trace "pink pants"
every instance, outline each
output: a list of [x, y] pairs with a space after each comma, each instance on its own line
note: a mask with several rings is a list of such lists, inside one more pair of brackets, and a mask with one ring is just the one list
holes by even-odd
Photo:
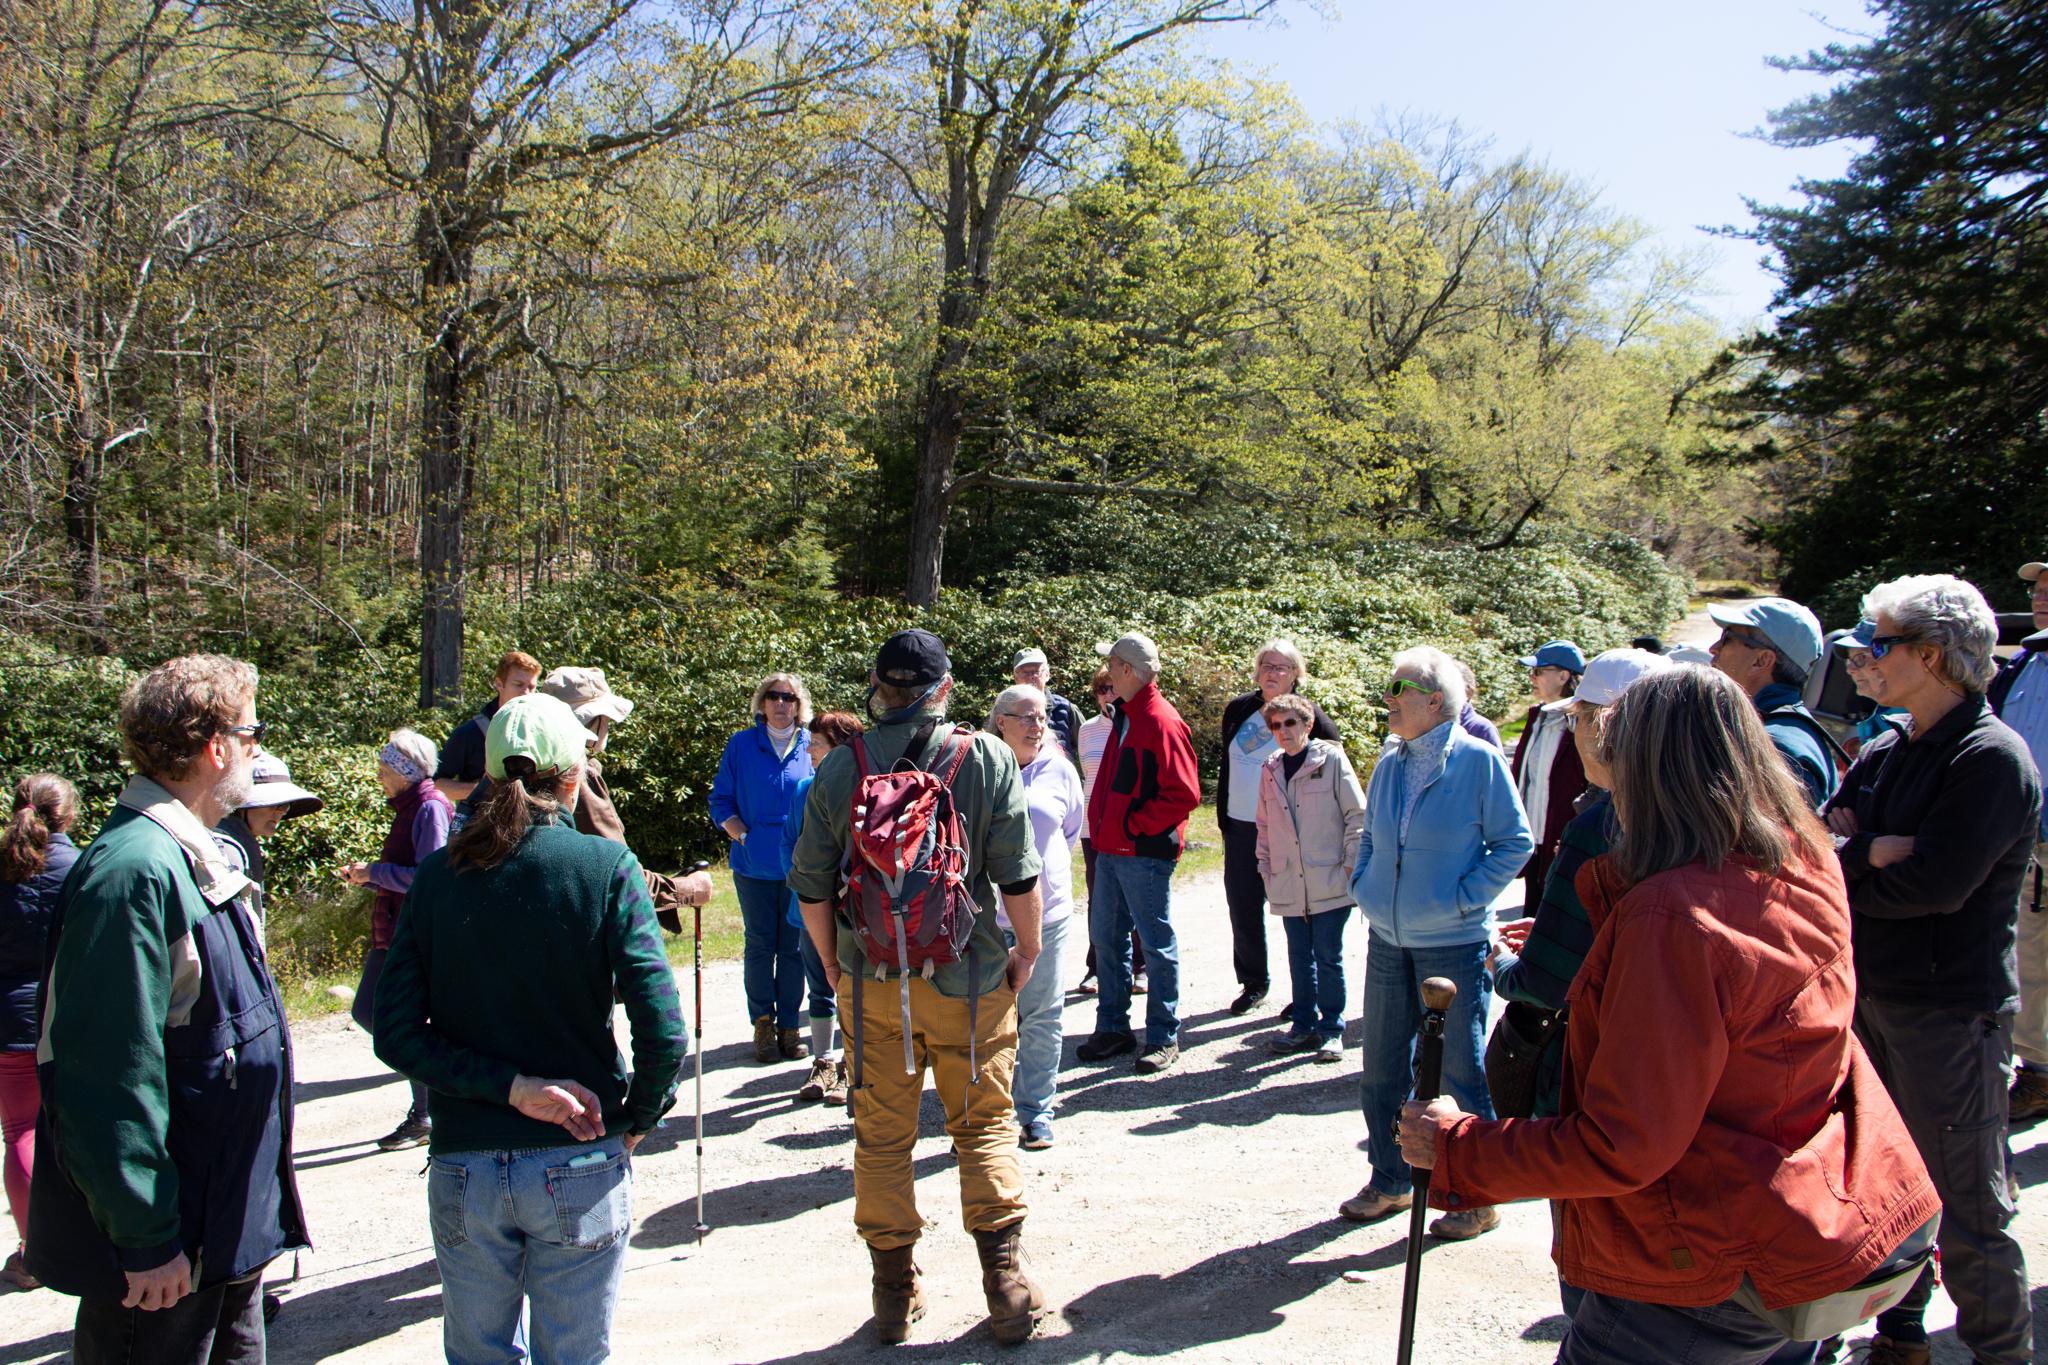
[[34, 1145], [34, 1132], [39, 1104], [39, 1088], [33, 1051], [0, 1051], [0, 1135], [4, 1135], [4, 1158], [0, 1158], [0, 1168], [4, 1168], [4, 1188], [19, 1238], [25, 1240]]

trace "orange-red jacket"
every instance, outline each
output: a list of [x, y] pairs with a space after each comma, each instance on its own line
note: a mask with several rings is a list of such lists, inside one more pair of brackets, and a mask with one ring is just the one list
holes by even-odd
[[1693, 1308], [1731, 1297], [1747, 1271], [1771, 1308], [1813, 1300], [1861, 1281], [1940, 1204], [1896, 1109], [1850, 1030], [1855, 994], [1846, 893], [1835, 859], [1798, 856], [1774, 877], [1737, 858], [1715, 871], [1694, 863], [1623, 889], [1608, 857], [1583, 867], [1576, 882], [1596, 932], [1593, 946], [1571, 989], [1560, 1118], [1490, 1122], [1460, 1117], [1441, 1130], [1431, 1199], [1447, 1208], [1543, 1195], [1563, 1200], [1553, 1255], [1570, 1284], [1635, 1300]]

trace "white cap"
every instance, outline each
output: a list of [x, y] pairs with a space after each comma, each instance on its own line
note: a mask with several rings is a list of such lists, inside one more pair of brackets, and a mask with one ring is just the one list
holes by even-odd
[[1017, 652], [1013, 658], [1011, 666], [1012, 671], [1030, 664], [1050, 665], [1048, 658], [1043, 650], [1036, 647], [1029, 647]]
[[1157, 646], [1148, 636], [1137, 632], [1129, 632], [1112, 642], [1101, 642], [1096, 645], [1097, 655], [1119, 658], [1134, 667], [1154, 675], [1159, 672], [1160, 658]]
[[2048, 563], [2038, 562], [2030, 562], [2021, 566], [2018, 571], [2018, 576], [2024, 581], [2031, 583], [2036, 581], [2044, 572], [2048, 572]]
[[1710, 651], [1696, 645], [1688, 644], [1682, 644], [1672, 647], [1666, 656], [1673, 664], [1691, 664], [1703, 666], [1711, 666], [1713, 660]]
[[1672, 658], [1637, 648], [1621, 648], [1607, 651], [1594, 658], [1587, 666], [1572, 700], [1604, 706], [1615, 702], [1629, 686], [1642, 677], [1674, 667]]

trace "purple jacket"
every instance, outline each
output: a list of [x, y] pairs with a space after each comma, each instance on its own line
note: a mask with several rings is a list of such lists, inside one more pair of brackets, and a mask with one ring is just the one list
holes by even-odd
[[390, 947], [400, 911], [420, 860], [446, 844], [453, 807], [448, 797], [439, 791], [431, 778], [424, 778], [388, 801], [394, 812], [391, 828], [384, 842], [379, 860], [369, 866], [368, 877], [376, 892], [372, 913], [371, 948]]

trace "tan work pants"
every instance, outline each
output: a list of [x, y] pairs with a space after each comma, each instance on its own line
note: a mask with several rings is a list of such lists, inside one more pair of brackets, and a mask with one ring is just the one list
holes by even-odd
[[[975, 1054], [982, 1073], [970, 1086], [968, 1001], [942, 995], [920, 977], [910, 980], [910, 1027], [914, 1072], [906, 1073], [903, 1048], [904, 1027], [898, 981], [879, 982], [871, 976], [862, 982], [863, 1083], [853, 1096], [855, 1217], [858, 1233], [873, 1247], [886, 1251], [916, 1242], [923, 1225], [915, 1203], [913, 1153], [927, 1068], [943, 1100], [947, 1130], [956, 1145], [965, 1226], [970, 1232], [1002, 1227], [1025, 1215], [1011, 1087], [1017, 1040], [1016, 994], [1005, 985], [979, 998]], [[843, 976], [838, 994], [842, 1030], [851, 1043], [853, 982]]]
[[2048, 843], [2036, 843], [2033, 864], [2024, 875], [2020, 891], [2017, 933], [2017, 949], [2020, 1007], [2014, 1024], [2013, 1049], [2016, 1056], [2031, 1067], [2048, 1068], [2048, 893], [2044, 893], [2042, 910], [2035, 911], [2035, 879], [2048, 865]]

